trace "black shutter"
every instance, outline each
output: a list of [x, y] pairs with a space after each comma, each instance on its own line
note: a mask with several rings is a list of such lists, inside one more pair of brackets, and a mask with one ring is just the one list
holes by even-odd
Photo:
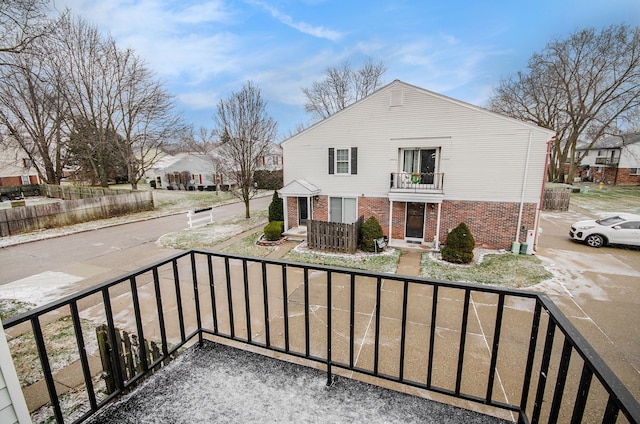
[[334, 148], [329, 148], [328, 157], [328, 173], [330, 174], [334, 174]]
[[351, 150], [351, 174], [356, 176], [357, 172], [357, 147], [352, 147]]

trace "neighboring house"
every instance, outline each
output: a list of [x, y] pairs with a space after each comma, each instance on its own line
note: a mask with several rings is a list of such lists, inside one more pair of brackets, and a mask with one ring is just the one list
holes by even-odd
[[162, 158], [147, 172], [145, 176], [155, 183], [156, 188], [179, 190], [197, 190], [214, 189], [216, 183], [214, 173], [214, 166], [212, 157], [209, 155], [184, 153], [173, 155], [169, 155]]
[[285, 214], [285, 231], [305, 224], [307, 219], [352, 223], [360, 216], [377, 218], [391, 244], [418, 243], [444, 243], [448, 232], [464, 221], [469, 226], [479, 247], [511, 249], [513, 241], [525, 242], [530, 229], [537, 235], [538, 216], [544, 187], [547, 147], [555, 132], [523, 122], [396, 80], [356, 103], [284, 141], [284, 187], [280, 192], [284, 200]]
[[283, 158], [282, 147], [278, 144], [273, 143], [269, 143], [265, 149], [265, 153], [256, 159], [256, 170], [266, 170], [270, 171], [281, 170], [283, 165]]
[[35, 168], [22, 150], [12, 148], [4, 145], [0, 150], [0, 186], [16, 186], [30, 184], [40, 184], [40, 179]]
[[584, 181], [603, 182], [608, 184], [627, 185], [640, 185], [640, 133], [631, 133], [618, 136], [609, 136], [596, 141], [590, 148], [585, 144], [579, 145], [576, 149], [578, 155], [583, 155], [577, 177]]

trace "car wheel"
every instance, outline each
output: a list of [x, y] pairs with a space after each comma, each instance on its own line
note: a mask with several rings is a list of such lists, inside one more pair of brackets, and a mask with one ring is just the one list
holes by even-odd
[[585, 242], [590, 246], [596, 248], [602, 247], [605, 243], [604, 237], [598, 234], [593, 234], [591, 235], [590, 235], [585, 238]]

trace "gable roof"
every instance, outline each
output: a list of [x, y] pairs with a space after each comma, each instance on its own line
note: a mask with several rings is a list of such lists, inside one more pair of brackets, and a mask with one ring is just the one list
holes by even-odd
[[440, 94], [396, 79], [392, 82], [378, 89], [364, 98], [350, 105], [328, 117], [316, 123], [283, 141], [279, 144], [285, 146], [289, 142], [319, 126], [329, 122], [336, 117], [348, 112], [353, 108], [373, 97], [377, 96], [391, 88], [404, 88], [418, 91], [441, 100], [500, 119], [519, 125], [526, 128], [549, 133], [550, 138], [556, 135], [555, 131], [540, 127], [534, 124], [509, 117], [469, 103]]
[[289, 183], [280, 190], [280, 194], [285, 196], [296, 197], [306, 197], [315, 195], [320, 193], [320, 189], [314, 185], [305, 180], [299, 179], [298, 180], [294, 180]]
[[640, 143], [640, 132], [638, 133], [631, 133], [614, 136], [610, 136], [601, 138], [594, 143], [589, 148], [589, 143], [582, 143], [576, 147], [577, 150], [610, 149], [618, 149], [623, 147], [629, 145]]

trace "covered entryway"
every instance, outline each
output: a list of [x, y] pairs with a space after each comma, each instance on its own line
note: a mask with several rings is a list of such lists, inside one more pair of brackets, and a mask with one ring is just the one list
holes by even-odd
[[306, 228], [307, 220], [313, 219], [313, 198], [319, 195], [320, 191], [316, 186], [305, 180], [295, 180], [288, 183], [280, 190], [280, 194], [283, 199], [284, 212], [285, 212], [284, 234], [293, 240], [306, 240]]
[[425, 207], [425, 203], [417, 202], [407, 202], [407, 211], [405, 237], [408, 239], [414, 239], [421, 242], [423, 238], [424, 230]]

